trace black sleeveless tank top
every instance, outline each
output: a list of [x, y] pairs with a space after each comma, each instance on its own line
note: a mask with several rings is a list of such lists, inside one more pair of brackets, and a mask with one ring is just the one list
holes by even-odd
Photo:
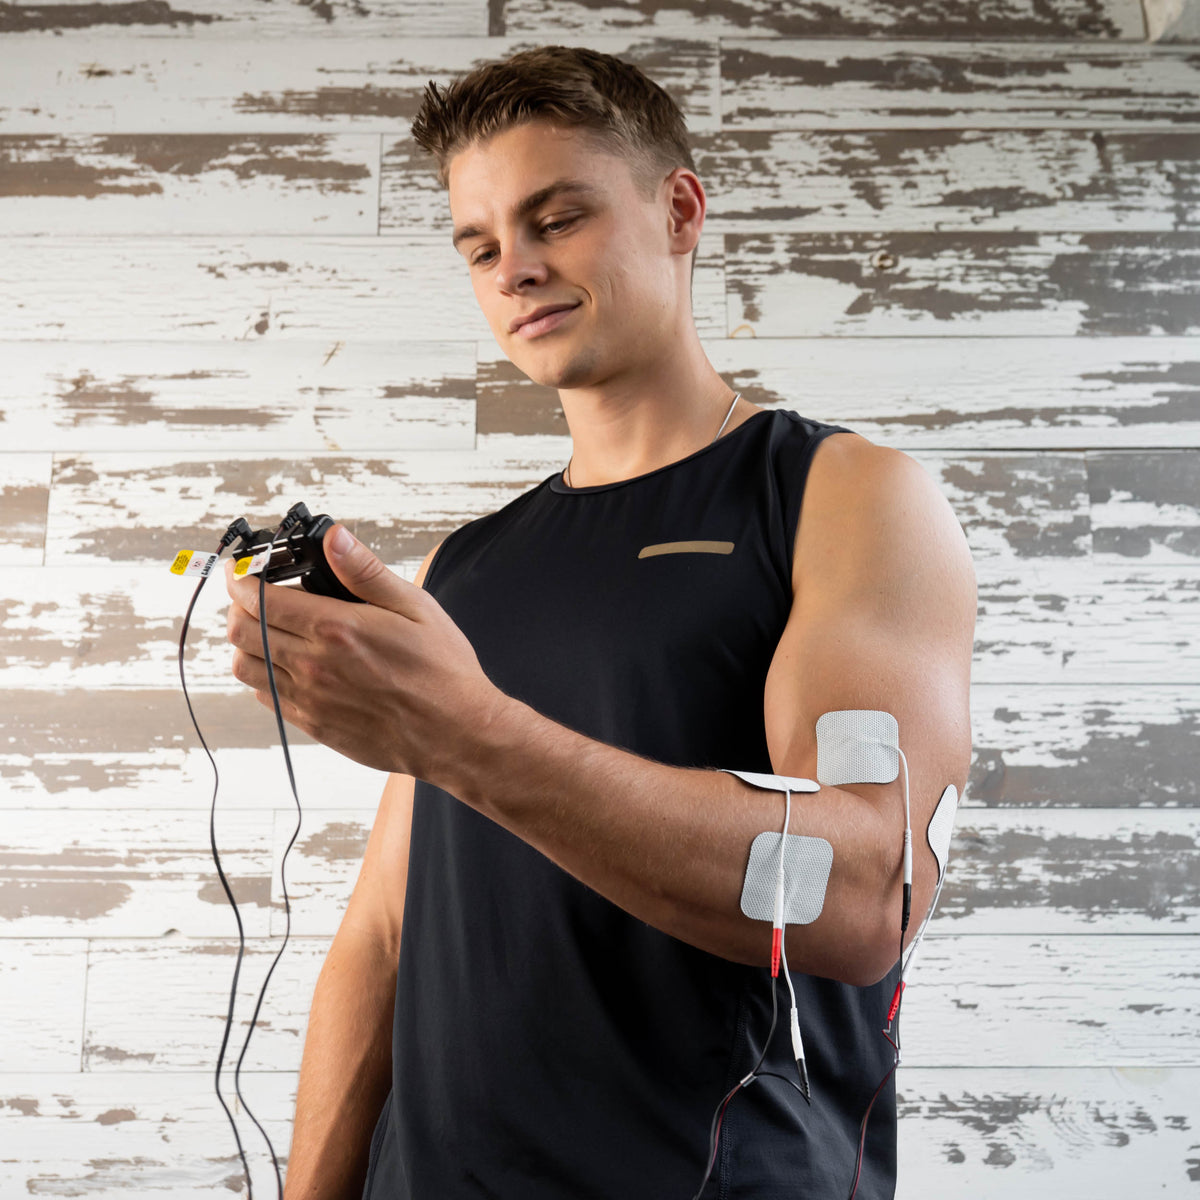
[[[427, 782], [417, 781], [393, 1033], [393, 1086], [374, 1132], [364, 1198], [384, 1200], [691, 1200], [705, 1171], [713, 1110], [755, 1063], [771, 1023], [770, 971], [724, 960], [658, 931], [601, 897], [514, 835]], [[771, 771], [762, 715], [766, 674], [792, 605], [792, 556], [809, 462], [823, 437], [850, 430], [777, 409], [758, 412], [705, 449], [647, 474], [611, 484], [571, 488], [558, 472], [499, 510], [456, 529], [433, 558], [425, 585], [469, 638], [486, 673], [499, 688], [585, 735], [673, 766]], [[724, 1114], [717, 1161], [704, 1200], [842, 1200], [851, 1188], [862, 1116], [892, 1060], [880, 1028], [897, 977], [865, 989], [793, 973], [813, 1093], [811, 1107], [783, 1080], [765, 1077], [739, 1091]], [[896, 1094], [890, 1081], [874, 1103], [858, 1200], [894, 1195]], [[793, 1078], [786, 985], [778, 980], [780, 1018], [762, 1069]], [[687, 542], [732, 543], [727, 554], [692, 548], [646, 554], [645, 548]]]

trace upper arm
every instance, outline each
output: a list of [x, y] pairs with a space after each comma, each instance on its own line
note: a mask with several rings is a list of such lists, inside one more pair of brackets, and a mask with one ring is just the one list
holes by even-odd
[[[355, 885], [342, 920], [342, 927], [359, 930], [381, 939], [393, 956], [398, 955], [406, 890], [415, 779], [411, 775], [390, 774], [382, 794]], [[427, 554], [413, 580], [419, 586], [423, 586], [430, 564], [440, 547], [441, 542]]]
[[[900, 747], [908, 763], [914, 850], [914, 915], [923, 913], [931, 898], [937, 868], [922, 836], [943, 789], [952, 782], [961, 796], [969, 770], [971, 747], [969, 692], [976, 606], [975, 574], [966, 538], [947, 500], [922, 466], [906, 454], [853, 435], [829, 435], [817, 448], [810, 469], [795, 550], [792, 607], [768, 674], [764, 702], [767, 743], [776, 772], [816, 779], [816, 721], [825, 711], [875, 708], [892, 713], [898, 721]], [[895, 861], [899, 862], [903, 824], [902, 776], [892, 784], [848, 785], [844, 788], [874, 803], [880, 816], [895, 832]]]

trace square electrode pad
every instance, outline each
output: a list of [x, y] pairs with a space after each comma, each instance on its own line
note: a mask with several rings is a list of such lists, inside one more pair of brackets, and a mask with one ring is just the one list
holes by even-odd
[[[786, 841], [784, 865], [784, 918], [787, 924], [808, 924], [815, 920], [822, 911], [833, 855], [832, 845], [823, 838], [789, 834]], [[750, 919], [773, 921], [781, 833], [767, 831], [756, 836], [752, 845], [740, 903], [741, 909]]]

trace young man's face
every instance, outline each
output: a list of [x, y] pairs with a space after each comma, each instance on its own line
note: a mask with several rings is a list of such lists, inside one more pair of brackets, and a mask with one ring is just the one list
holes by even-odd
[[[690, 313], [687, 254], [671, 241], [669, 187], [664, 183], [650, 199], [638, 187], [625, 160], [603, 149], [590, 134], [535, 120], [469, 146], [454, 157], [448, 170], [449, 196], [457, 249], [468, 265], [476, 297], [499, 345], [514, 364], [539, 383], [564, 389], [597, 386], [653, 365]], [[533, 322], [527, 318], [546, 309], [552, 310]]]

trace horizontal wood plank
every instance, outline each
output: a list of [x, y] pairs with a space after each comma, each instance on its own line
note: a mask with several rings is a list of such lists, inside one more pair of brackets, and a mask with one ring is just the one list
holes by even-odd
[[1093, 684], [1051, 685], [972, 683], [973, 759], [963, 804], [966, 808], [1139, 807], [1190, 808], [1200, 804], [1200, 781], [1195, 766], [1200, 749], [1200, 691], [1192, 685], [1115, 687], [1103, 678]]
[[1040, 6], [1018, 0], [981, 9], [975, 5], [895, 6], [858, 0], [833, 7], [801, 0], [712, 0], [702, 4], [667, 3], [662, 0], [613, 0], [607, 4], [584, 0], [502, 0], [503, 31], [542, 36], [562, 32], [617, 32], [632, 28], [656, 34], [702, 31], [723, 36], [838, 38], [994, 38], [1031, 40], [1051, 38], [1106, 39], [1140, 39], [1143, 35], [1141, 12], [1134, 0], [1108, 0], [1093, 4], [1065, 0]]
[[423, 0], [374, 0], [369, 7], [351, 0], [331, 0], [291, 5], [263, 4], [248, 0], [51, 0], [18, 0], [0, 5], [0, 34], [40, 35], [62, 39], [85, 37], [131, 40], [139, 36], [211, 39], [222, 37], [260, 41], [310, 36], [325, 38], [479, 36], [488, 34], [488, 0], [440, 0], [436, 5]]
[[[898, 1075], [898, 1199], [967, 1194], [998, 1200], [1020, 1200], [1054, 1172], [1055, 1194], [1073, 1197], [1144, 1194], [1187, 1195], [1195, 1167], [1195, 1096], [1200, 1088], [1200, 1072], [1193, 1068], [940, 1069], [903, 1065]], [[0, 1187], [13, 1196], [32, 1191], [86, 1194], [102, 1200], [170, 1194], [196, 1200], [230, 1186], [240, 1170], [230, 1132], [212, 1094], [211, 1072], [124, 1071], [120, 1073], [13, 1073], [5, 1077], [0, 1107], [0, 1141], [24, 1148], [19, 1162], [0, 1162]], [[263, 1122], [283, 1162], [289, 1139], [297, 1076], [289, 1072], [243, 1072], [242, 1089], [256, 1116]], [[240, 1113], [251, 1168], [261, 1187], [272, 1177], [260, 1139]]]
[[[264, 8], [244, 0], [207, 0], [175, 5], [145, 1], [81, 3], [71, 0], [18, 1], [0, 6], [0, 32], [71, 36], [79, 29], [100, 36], [174, 35], [235, 36], [265, 38], [316, 33], [323, 36], [529, 35], [543, 40], [564, 34], [619, 35], [633, 29], [654, 35], [726, 35], [808, 37], [905, 37], [1034, 39], [1067, 38], [1087, 40], [1140, 39], [1146, 34], [1139, 0], [1065, 0], [1041, 6], [1014, 0], [980, 11], [970, 6], [898, 9], [869, 2], [844, 5], [832, 12], [821, 5], [785, 0], [720, 0], [700, 6], [665, 5], [659, 0], [627, 0], [602, 7], [584, 0], [491, 0], [455, 0], [434, 7], [416, 0], [385, 0], [367, 9], [344, 0], [290, 9]], [[1158, 0], [1146, 0], [1152, 28], [1184, 24], [1168, 10], [1155, 25], [1154, 10], [1167, 7]]]
[[[338, 340], [379, 340], [391, 331], [397, 340], [441, 342], [452, 332], [456, 339], [491, 339], [491, 332], [475, 300], [464, 263], [445, 238], [264, 237], [196, 238], [80, 237], [67, 240], [16, 236], [5, 240], [0, 260], [0, 291], [22, 295], [22, 303], [0, 311], [0, 339], [89, 341]], [[694, 284], [696, 324], [703, 336], [726, 335], [723, 249], [718, 240], [698, 258]], [[80, 294], [80, 280], [104, 280], [106, 303], [100, 304]]]
[[[14, 562], [35, 541], [40, 562], [50, 452], [209, 450], [235, 453], [261, 444], [272, 450], [472, 449], [478, 428], [480, 454], [493, 453], [487, 441], [493, 434], [550, 434], [568, 446], [568, 431], [556, 390], [533, 383], [502, 355], [490, 338], [486, 341], [384, 342], [355, 340], [90, 343], [37, 341], [14, 344], [0, 386], [0, 438], [6, 446], [44, 454], [39, 458], [0, 454], [0, 479], [12, 478], [15, 527], [7, 530]], [[728, 383], [758, 406], [787, 408], [812, 418], [847, 425], [873, 441], [909, 451], [962, 449], [976, 455], [995, 450], [1200, 447], [1200, 355], [1192, 338], [1019, 339], [963, 338], [802, 339], [706, 338], [703, 347]], [[1162, 460], [1128, 461], [1140, 487], [1171, 487]], [[1030, 539], [1062, 541], [1060, 529], [1040, 533], [1029, 525]], [[1176, 507], [1171, 519], [1186, 529], [1188, 517]], [[1106, 523], [1122, 519], [1119, 508], [1103, 516]]]
[[[125, 810], [117, 813], [84, 812], [82, 821], [64, 826], [60, 812], [11, 811], [6, 815], [4, 844], [0, 848], [0, 937], [125, 936], [159, 937], [173, 930], [189, 936], [221, 936], [236, 932], [236, 923], [211, 857], [208, 809], [190, 809]], [[248, 936], [268, 934], [272, 883], [271, 812], [242, 810], [237, 799], [241, 781], [236, 783], [215, 821], [218, 850]], [[197, 791], [192, 800], [203, 802], [203, 793]], [[276, 787], [276, 804], [284, 798]]]
[[[1193, 811], [1068, 809], [1036, 812], [966, 809], [959, 812], [944, 892], [929, 927], [932, 934], [1188, 933], [1200, 929], [1200, 817]], [[305, 810], [301, 831], [289, 855], [287, 873], [293, 933], [331, 936], [336, 932], [355, 883], [375, 809]], [[293, 811], [276, 812], [271, 933], [280, 936], [285, 926], [278, 864], [296, 825]], [[914, 832], [917, 858], [929, 854], [920, 829]]]
[[289, 234], [374, 235], [377, 231], [379, 139], [375, 134], [243, 135], [50, 135], [0, 136], [0, 226], [6, 234], [129, 234], [142, 236], [192, 234]]
[[868, 39], [742, 40], [730, 38], [721, 43], [722, 126], [762, 130], [796, 128], [1059, 128], [1133, 125], [1165, 128], [1196, 127], [1200, 120], [1194, 99], [1200, 92], [1200, 61], [1186, 48], [1132, 43], [1107, 45], [1078, 40], [1056, 42], [973, 42], [967, 46], [935, 41], [905, 41], [882, 46]]
[[[444, 85], [478, 65], [542, 42], [542, 38], [303, 36], [273, 38], [268, 54], [240, 36], [145, 37], [94, 37], [87, 28], [72, 36], [7, 39], [15, 49], [5, 57], [6, 90], [0, 97], [0, 134], [219, 133], [406, 132], [430, 79]], [[562, 38], [622, 57], [644, 69], [677, 100], [694, 130], [718, 127], [718, 68], [716, 39], [652, 38], [636, 35]]]
[[757, 337], [954, 335], [960, 333], [1001, 337], [1062, 336], [1194, 336], [1200, 332], [1200, 309], [1194, 300], [1200, 276], [1200, 233], [1114, 234], [955, 233], [943, 234], [914, 233], [726, 235], [725, 254], [729, 331], [747, 330]]
[[[52, 462], [50, 453], [0, 453], [0, 566], [30, 566], [40, 564], [43, 559]], [[0, 408], [0, 431], [6, 419]]]
[[[0, 809], [45, 812], [66, 809], [112, 813], [129, 808], [178, 809], [198, 808], [210, 804], [215, 782], [212, 768], [192, 728], [180, 689], [145, 688], [0, 691], [0, 708], [7, 737], [0, 744]], [[235, 691], [193, 692], [192, 703], [202, 732], [213, 751], [219, 772], [218, 812], [260, 811], [291, 803], [274, 717], [245, 688]], [[302, 802], [359, 809], [376, 803], [386, 780], [384, 774], [351, 761], [288, 727], [289, 742]]]
[[[979, 595], [973, 673], [974, 683], [1194, 684], [1200, 673], [1200, 574], [1194, 567], [1158, 568], [1097, 563], [1069, 559], [1031, 559], [1017, 564], [984, 559], [976, 564]], [[5, 571], [6, 610], [0, 636], [6, 659], [0, 662], [0, 688], [175, 687], [178, 632], [191, 589], [166, 568], [180, 549], [205, 549], [178, 535], [169, 549], [162, 549], [158, 568], [136, 565], [81, 570], [13, 567]], [[231, 651], [225, 639], [223, 616], [197, 621], [188, 650], [189, 682], [198, 690], [228, 690]], [[225, 604], [218, 579], [209, 600], [218, 610]], [[99, 549], [85, 542], [76, 561], [86, 563]], [[114, 559], [145, 560], [118, 544]], [[145, 534], [152, 557], [154, 531]]]
[[[0, 378], [0, 441], [27, 451], [209, 450], [216, 453], [259, 449], [274, 454], [290, 451], [472, 450], [475, 436], [475, 343], [468, 341], [391, 342], [335, 339], [317, 342], [41, 342], [23, 343]], [[20, 464], [16, 456], [0, 456], [0, 472]]]
[[[707, 192], [706, 237], [724, 233], [1001, 230], [1038, 232], [1177, 231], [1200, 228], [1200, 135], [1193, 132], [1143, 132], [1090, 129], [904, 129], [877, 130], [728, 130], [696, 133], [691, 139], [696, 168]], [[380, 231], [428, 233], [450, 228], [447, 202], [427, 159], [410, 138], [384, 139], [380, 202]]]
[[86, 938], [32, 939], [0, 938], [0, 1078], [10, 1072], [32, 1071], [67, 1072], [80, 1070], [88, 946]]
[[[83, 1070], [110, 1073], [145, 1069], [198, 1071], [215, 1064], [223, 1032], [237, 950], [237, 938], [200, 940], [173, 937], [156, 939], [96, 939], [90, 944]], [[295, 937], [290, 939], [272, 974], [244, 1062], [245, 1070], [296, 1071], [299, 1067], [312, 994], [330, 939]], [[236, 1012], [227, 1052], [230, 1065], [241, 1055], [256, 1000], [284, 939], [249, 938], [238, 979]]]
[[[214, 1194], [241, 1194], [243, 1172], [233, 1135], [216, 1099], [211, 1071], [189, 1073], [144, 1071], [123, 1073], [10, 1073], [0, 1081], [0, 1144], [20, 1148], [20, 1154], [0, 1160], [0, 1192], [7, 1196], [32, 1195], [86, 1196], [115, 1200], [169, 1195], [194, 1200], [210, 1200]], [[242, 1072], [241, 1093], [269, 1135], [281, 1164], [287, 1163], [297, 1075], [286, 1072]], [[273, 1171], [264, 1142], [237, 1100], [231, 1071], [221, 1089], [236, 1117], [253, 1179], [266, 1192], [274, 1187]]]
[[[959, 820], [983, 808], [1087, 808], [1194, 809], [1200, 806], [1200, 777], [1194, 768], [1200, 748], [1200, 690], [1193, 685], [1127, 685], [1115, 690], [1103, 681], [1091, 685], [973, 684], [972, 693], [973, 756]], [[202, 807], [210, 801], [213, 773], [197, 741], [174, 683], [151, 689], [122, 688], [28, 689], [0, 691], [0, 707], [8, 739], [0, 743], [0, 810], [117, 810]], [[273, 717], [244, 689], [193, 693], [193, 702], [201, 727], [214, 750], [223, 780], [219, 811], [286, 808], [290, 802]], [[303, 804], [355, 813], [374, 810], [385, 776], [313, 743], [293, 728], [289, 737]]]
[[[301, 497], [350, 525], [387, 561], [418, 560], [449, 531], [530, 491], [563, 467], [570, 448], [565, 437], [482, 438], [480, 450], [340, 455], [315, 453], [303, 460], [136, 453], [61, 456], [56, 465], [46, 547], [52, 565], [170, 562], [179, 549], [209, 549], [234, 515], [246, 515], [254, 524], [273, 525], [292, 501]], [[977, 565], [1080, 558], [1113, 568], [1194, 565], [1200, 559], [1195, 508], [1188, 501], [1200, 460], [1195, 451], [993, 453], [976, 455], [914, 450], [909, 455], [928, 472], [957, 517]]]
[[922, 1200], [929, 1196], [968, 1196], [999, 1200], [1018, 1200], [1038, 1194], [1081, 1200], [1092, 1197], [1145, 1196], [1183, 1197], [1195, 1193], [1198, 1173], [1196, 1127], [1200, 1074], [1189, 1068], [1056, 1069], [1052, 1068], [974, 1068], [951, 1071], [904, 1065], [898, 1073], [899, 1153], [897, 1200]]
[[[1194, 984], [1200, 965], [1200, 938], [1190, 935], [1095, 935], [1060, 937], [979, 935], [929, 936], [914, 967], [901, 1014], [906, 1062], [925, 1067], [1200, 1066], [1200, 996]], [[84, 1069], [111, 1072], [142, 1069], [199, 1070], [216, 1058], [237, 942], [224, 940], [100, 939], [90, 942]], [[294, 1070], [298, 1064], [312, 991], [328, 943], [326, 938], [292, 938], [273, 976], [263, 1010], [264, 1024], [255, 1031], [246, 1059], [248, 1069]], [[239, 986], [240, 1001], [232, 1044], [240, 1050], [252, 1003], [280, 938], [250, 943]]]
[[[1195, 338], [1106, 337], [1102, 338], [872, 337], [755, 338], [746, 326], [727, 338], [704, 340], [704, 351], [729, 384], [758, 406], [788, 408], [812, 418], [848, 426], [877, 442], [906, 450], [959, 449], [966, 451], [1200, 446], [1200, 351]], [[546, 434], [566, 437], [567, 429], [556, 390], [532, 383], [489, 341], [479, 343], [477, 418], [481, 449], [493, 434]]]

